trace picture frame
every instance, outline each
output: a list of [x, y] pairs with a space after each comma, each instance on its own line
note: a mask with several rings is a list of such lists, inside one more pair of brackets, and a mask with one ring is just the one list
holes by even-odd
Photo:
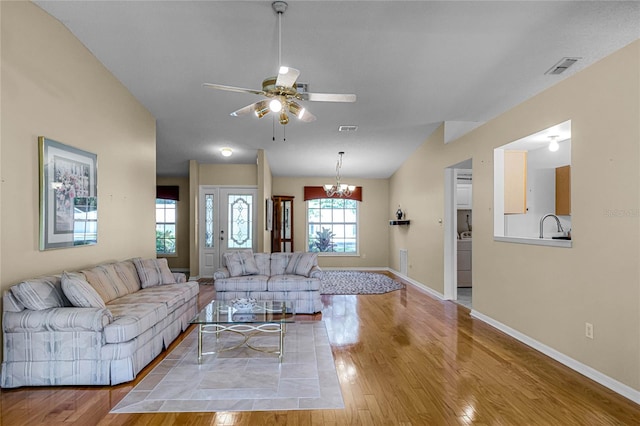
[[265, 210], [266, 214], [265, 227], [266, 231], [272, 231], [273, 229], [273, 199], [269, 198], [267, 199], [266, 200], [266, 208]]
[[97, 196], [97, 155], [41, 136], [38, 138], [39, 152], [39, 180], [40, 214], [39, 250], [47, 250], [97, 244], [98, 201]]

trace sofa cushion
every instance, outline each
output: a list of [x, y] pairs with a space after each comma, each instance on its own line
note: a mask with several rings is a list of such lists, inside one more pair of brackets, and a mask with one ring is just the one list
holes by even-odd
[[271, 271], [270, 275], [272, 276], [277, 275], [281, 275], [285, 274], [286, 268], [292, 253], [281, 252], [271, 253]]
[[251, 275], [249, 276], [234, 277], [217, 280], [214, 281], [214, 285], [217, 292], [234, 291], [267, 291], [267, 286], [268, 276], [260, 275]]
[[315, 291], [320, 290], [321, 283], [319, 279], [306, 277], [299, 275], [279, 275], [270, 277], [267, 284], [268, 291]]
[[127, 261], [118, 262], [113, 264], [116, 272], [122, 281], [125, 285], [129, 294], [139, 291], [141, 289], [141, 285], [138, 273], [135, 265], [132, 260], [125, 260]]
[[285, 272], [288, 274], [299, 275], [303, 276], [308, 277], [311, 270], [317, 261], [317, 253], [294, 252], [291, 256], [286, 267]]
[[177, 284], [170, 284], [159, 286], [149, 287], [140, 291], [114, 300], [110, 302], [109, 306], [126, 304], [147, 303], [164, 303], [169, 313], [173, 312], [178, 307], [183, 304], [188, 302], [192, 298], [198, 295], [199, 288], [197, 282], [188, 282]]
[[61, 278], [62, 288], [65, 295], [69, 300], [73, 306], [87, 308], [104, 308], [106, 307], [105, 303], [94, 288], [84, 279], [84, 275], [77, 273], [70, 273], [64, 272]]
[[250, 275], [255, 275], [259, 273], [258, 267], [255, 260], [252, 250], [236, 250], [238, 251], [227, 252], [223, 254], [231, 277], [234, 277]]
[[66, 306], [70, 305], [63, 293], [59, 276], [46, 276], [27, 280], [11, 287], [11, 291], [17, 300], [26, 308], [30, 310], [41, 310]]
[[123, 273], [123, 266], [118, 263], [110, 263], [96, 266], [90, 269], [80, 271], [85, 275], [86, 280], [98, 293], [105, 303], [133, 292], [132, 289], [137, 286], [137, 282], [130, 282], [132, 276]]
[[105, 339], [106, 343], [119, 343], [128, 341], [140, 335], [162, 321], [168, 314], [165, 303], [133, 303], [129, 304], [109, 304], [108, 307], [112, 314], [115, 320], [104, 328]]
[[175, 278], [169, 268], [168, 263], [166, 258], [152, 259], [146, 259], [137, 258], [133, 259], [141, 284], [141, 288], [146, 288], [159, 285], [170, 284], [176, 284]]
[[255, 261], [258, 268], [258, 275], [270, 275], [271, 271], [271, 253], [255, 253], [254, 256]]
[[8, 312], [20, 312], [25, 309], [24, 305], [18, 300], [10, 290], [3, 291], [3, 311]]

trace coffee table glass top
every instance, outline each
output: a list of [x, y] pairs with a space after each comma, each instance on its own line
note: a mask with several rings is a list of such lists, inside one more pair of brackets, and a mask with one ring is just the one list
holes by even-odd
[[239, 302], [218, 300], [214, 300], [205, 306], [190, 322], [192, 324], [219, 324], [248, 323], [272, 323], [281, 322], [290, 323], [295, 322], [295, 314], [293, 302], [289, 301], [247, 301], [246, 299]]

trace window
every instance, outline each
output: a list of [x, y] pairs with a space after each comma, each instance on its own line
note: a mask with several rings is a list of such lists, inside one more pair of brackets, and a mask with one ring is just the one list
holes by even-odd
[[177, 212], [177, 201], [157, 198], [156, 201], [156, 250], [157, 254], [168, 255], [176, 255], [176, 234]]
[[357, 200], [331, 198], [307, 200], [307, 246], [309, 252], [329, 252], [339, 254], [356, 254], [358, 250], [357, 230], [358, 226], [358, 204]]

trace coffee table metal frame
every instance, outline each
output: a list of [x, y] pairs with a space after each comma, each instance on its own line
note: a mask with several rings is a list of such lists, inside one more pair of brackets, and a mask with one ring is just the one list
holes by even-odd
[[[241, 310], [234, 308], [231, 302], [214, 300], [204, 307], [190, 323], [198, 325], [198, 363], [201, 363], [203, 355], [210, 355], [235, 349], [244, 345], [253, 350], [277, 354], [280, 362], [282, 362], [284, 351], [284, 339], [286, 332], [286, 324], [295, 321], [295, 314], [293, 302], [287, 301], [258, 301], [252, 310]], [[215, 351], [203, 352], [203, 335], [208, 334], [215, 334], [218, 342], [221, 332], [231, 332], [243, 336], [243, 341], [230, 347], [221, 348]], [[261, 333], [279, 333], [279, 340], [277, 349], [266, 349], [251, 345], [249, 339]]]

